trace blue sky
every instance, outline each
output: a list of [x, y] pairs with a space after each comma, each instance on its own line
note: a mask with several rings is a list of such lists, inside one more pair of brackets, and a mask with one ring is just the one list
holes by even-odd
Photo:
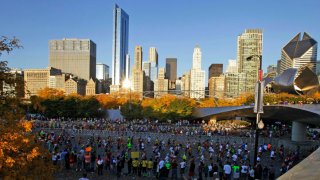
[[129, 34], [129, 47], [132, 63], [133, 63], [134, 45], [142, 45], [144, 53], [143, 60], [148, 60], [148, 48], [152, 46], [158, 48], [160, 68], [165, 66], [165, 57], [178, 57], [178, 76], [191, 68], [193, 49], [197, 43], [202, 48], [202, 68], [206, 70], [211, 63], [223, 63], [226, 69], [227, 59], [236, 59], [237, 37], [247, 28], [260, 28], [264, 30], [263, 65], [264, 69], [271, 64], [275, 64], [280, 57], [280, 50], [296, 33], [306, 31], [319, 42], [320, 36], [320, 15], [319, 10], [320, 0], [273, 0], [157, 0], [76, 0], [9, 0], [1, 2], [0, 18], [1, 17], [0, 35], [15, 36], [20, 39], [24, 48], [15, 51], [11, 54], [2, 56], [0, 60], [9, 60], [9, 67], [26, 68], [43, 68], [48, 66], [48, 41], [52, 39], [73, 38], [91, 38], [97, 45], [97, 62], [103, 62], [111, 67], [112, 33], [112, 12], [115, 2], [130, 15]]

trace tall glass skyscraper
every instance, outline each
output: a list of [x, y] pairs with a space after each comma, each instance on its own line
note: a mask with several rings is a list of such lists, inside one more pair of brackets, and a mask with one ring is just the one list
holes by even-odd
[[128, 53], [128, 45], [129, 23], [129, 17], [127, 13], [123, 10], [116, 4], [114, 8], [113, 15], [113, 35], [112, 56], [112, 85], [120, 85], [127, 75], [126, 76], [127, 71], [126, 70], [128, 65], [126, 60], [126, 56]]
[[154, 82], [157, 78], [158, 80], [158, 53], [155, 47], [151, 47], [149, 50], [149, 54], [150, 70], [150, 77], [151, 81], [153, 81]]

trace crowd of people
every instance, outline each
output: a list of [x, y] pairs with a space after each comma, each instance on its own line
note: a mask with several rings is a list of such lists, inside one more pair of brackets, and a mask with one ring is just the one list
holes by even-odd
[[[253, 137], [253, 132], [250, 126], [246, 126], [242, 124], [226, 122], [222, 123], [216, 123], [210, 124], [198, 121], [198, 122], [191, 123], [188, 121], [180, 121], [174, 124], [169, 123], [165, 123], [151, 122], [147, 120], [134, 120], [130, 122], [122, 121], [114, 121], [107, 119], [99, 119], [95, 118], [93, 119], [84, 119], [72, 120], [56, 119], [44, 120], [46, 121], [35, 119], [34, 123], [37, 128], [64, 129], [71, 129], [80, 131], [83, 130], [102, 130], [106, 131], [129, 132], [139, 132], [162, 133], [180, 134], [187, 135], [202, 135], [211, 136], [216, 135], [223, 136], [227, 136], [231, 135], [243, 137]], [[276, 125], [267, 126], [264, 130], [260, 131], [262, 136], [271, 138], [284, 136], [290, 134], [290, 127], [281, 125]]]
[[[202, 124], [193, 125], [181, 122], [175, 125], [165, 124], [154, 125], [144, 121], [132, 122], [128, 123], [122, 122], [110, 122], [106, 120], [90, 120], [73, 122], [67, 121], [53, 120], [55, 121], [35, 121], [35, 128], [38, 132], [40, 140], [44, 142], [49, 151], [52, 155], [52, 163], [61, 170], [80, 172], [86, 174], [94, 173], [99, 177], [105, 176], [114, 177], [140, 177], [164, 179], [170, 178], [175, 179], [264, 179], [274, 179], [285, 172], [298, 162], [301, 155], [300, 149], [291, 150], [282, 145], [278, 146], [274, 144], [265, 142], [257, 148], [258, 154], [255, 165], [253, 157], [254, 148], [251, 136], [245, 137], [239, 140], [226, 139], [222, 140], [211, 138], [220, 132], [218, 128], [234, 127], [235, 130], [238, 125], [224, 124], [226, 125], [217, 124], [213, 127], [218, 127], [211, 136], [197, 136], [197, 134], [206, 134]], [[87, 135], [80, 133], [73, 134], [74, 129], [93, 129], [95, 128], [104, 131], [121, 131], [132, 132], [129, 134], [124, 133], [118, 136], [105, 136], [97, 134]], [[274, 133], [272, 127], [265, 132], [270, 132], [269, 135]], [[138, 132], [147, 132], [145, 136], [139, 136]], [[149, 131], [159, 135], [153, 136], [147, 135]], [[181, 133], [182, 135], [176, 137], [175, 133]]]

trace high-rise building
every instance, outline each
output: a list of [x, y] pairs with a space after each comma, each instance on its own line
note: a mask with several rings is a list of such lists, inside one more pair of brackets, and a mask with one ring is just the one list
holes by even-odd
[[229, 61], [228, 59], [228, 65], [226, 71], [226, 73], [237, 73], [238, 71], [237, 65], [237, 61], [235, 60], [230, 59]]
[[105, 80], [109, 79], [109, 66], [105, 64], [101, 63], [97, 63], [96, 66], [96, 79], [101, 80]]
[[125, 74], [125, 79], [129, 79], [130, 71], [130, 56], [128, 53], [126, 56], [126, 64], [125, 69], [126, 67], [125, 71], [126, 69]]
[[225, 85], [224, 89], [225, 93], [225, 97], [231, 98], [235, 98], [239, 96], [244, 93], [245, 93], [245, 85], [246, 77], [247, 77], [245, 73], [226, 73], [225, 76]]
[[209, 79], [212, 77], [219, 77], [223, 72], [223, 64], [211, 64], [209, 68], [208, 80]]
[[193, 61], [192, 68], [190, 72], [190, 98], [204, 98], [205, 96], [205, 71], [201, 69], [201, 50], [199, 46], [197, 46], [194, 48], [193, 57]]
[[[113, 35], [112, 56], [112, 85], [118, 85], [118, 86], [122, 85], [123, 80], [127, 77], [127, 72], [126, 70], [129, 65], [126, 60], [128, 53], [129, 30], [129, 17], [127, 13], [116, 4], [114, 8], [113, 15]], [[114, 87], [114, 89], [118, 89], [120, 87]]]
[[142, 70], [142, 62], [143, 56], [142, 47], [140, 46], [136, 46], [135, 49], [135, 59], [134, 64], [133, 71], [136, 70]]
[[[153, 89], [153, 81], [152, 83], [150, 76], [152, 75], [150, 74], [151, 68], [151, 63], [149, 62], [143, 62], [143, 66], [144, 78], [144, 90], [148, 91], [152, 91]], [[153, 97], [151, 94], [150, 97]]]
[[222, 73], [219, 77], [214, 77], [214, 76], [210, 78], [208, 83], [209, 85], [209, 97], [220, 98], [218, 99], [224, 98], [225, 88], [224, 90], [225, 86], [225, 77]]
[[281, 53], [281, 64], [280, 73], [289, 68], [299, 68], [306, 65], [310, 67], [312, 71], [316, 73], [317, 50], [317, 41], [314, 40], [310, 35], [305, 32], [301, 38], [301, 33], [299, 33], [287, 44], [282, 48]]
[[188, 72], [184, 73], [181, 79], [181, 90], [183, 95], [187, 97], [190, 97], [190, 90], [191, 76], [190, 71], [186, 71]]
[[150, 70], [150, 77], [151, 81], [153, 81], [154, 82], [158, 77], [157, 78], [158, 74], [158, 53], [155, 47], [151, 47], [149, 50], [149, 54]]
[[[261, 29], [247, 29], [244, 33], [238, 36], [237, 60], [238, 62], [238, 72], [241, 73], [245, 73], [246, 75], [245, 88], [245, 92], [248, 92], [253, 93], [255, 89], [255, 85], [257, 81], [258, 77], [258, 71], [260, 64], [260, 60], [258, 56], [262, 56], [263, 42], [263, 33]], [[250, 59], [246, 59], [251, 56], [253, 56], [254, 57]]]
[[267, 68], [267, 74], [275, 72], [277, 72], [277, 66], [275, 65], [269, 65]]
[[169, 90], [173, 90], [176, 89], [177, 70], [177, 58], [166, 58], [166, 79], [170, 80], [169, 81]]
[[163, 95], [168, 94], [168, 79], [165, 79], [165, 69], [163, 68], [159, 68], [159, 70], [158, 79], [155, 80], [154, 85], [154, 97], [157, 98], [162, 96]]
[[142, 97], [144, 89], [144, 73], [142, 69], [142, 60], [143, 56], [142, 47], [140, 46], [136, 46], [135, 49], [135, 58], [133, 70], [132, 81], [132, 87], [133, 91], [139, 93], [141, 96]]
[[151, 66], [150, 62], [143, 62], [143, 70], [146, 76], [150, 77], [150, 70]]
[[277, 61], [277, 74], [280, 74], [281, 72], [281, 59]]
[[96, 79], [96, 44], [92, 41], [88, 39], [63, 39], [61, 40], [51, 40], [49, 43], [49, 66], [59, 69], [64, 73], [70, 73], [82, 79], [87, 80], [91, 78]]
[[158, 53], [156, 48], [154, 47], [150, 47], [149, 52], [149, 61], [151, 62], [155, 62], [156, 65], [158, 65]]
[[34, 95], [37, 95], [38, 91], [39, 91], [47, 87], [49, 87], [50, 83], [50, 76], [54, 76], [58, 75], [58, 76], [62, 74], [61, 71], [61, 70], [55, 68], [49, 67], [50, 68], [42, 69], [25, 69], [24, 72], [25, 92], [25, 97], [28, 98], [29, 98]]

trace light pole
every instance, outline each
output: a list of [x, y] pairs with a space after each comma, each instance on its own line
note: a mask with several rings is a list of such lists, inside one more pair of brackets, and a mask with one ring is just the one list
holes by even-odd
[[254, 111], [256, 114], [256, 120], [254, 124], [255, 136], [254, 155], [254, 166], [256, 166], [257, 162], [257, 153], [259, 134], [259, 129], [263, 129], [264, 125], [261, 119], [260, 118], [260, 114], [263, 113], [263, 89], [262, 91], [263, 86], [262, 75], [263, 77], [262, 64], [262, 55], [252, 55], [247, 58], [248, 61], [252, 60], [253, 57], [255, 57], [259, 58], [259, 63], [258, 78], [256, 86], [255, 95], [255, 102]]

